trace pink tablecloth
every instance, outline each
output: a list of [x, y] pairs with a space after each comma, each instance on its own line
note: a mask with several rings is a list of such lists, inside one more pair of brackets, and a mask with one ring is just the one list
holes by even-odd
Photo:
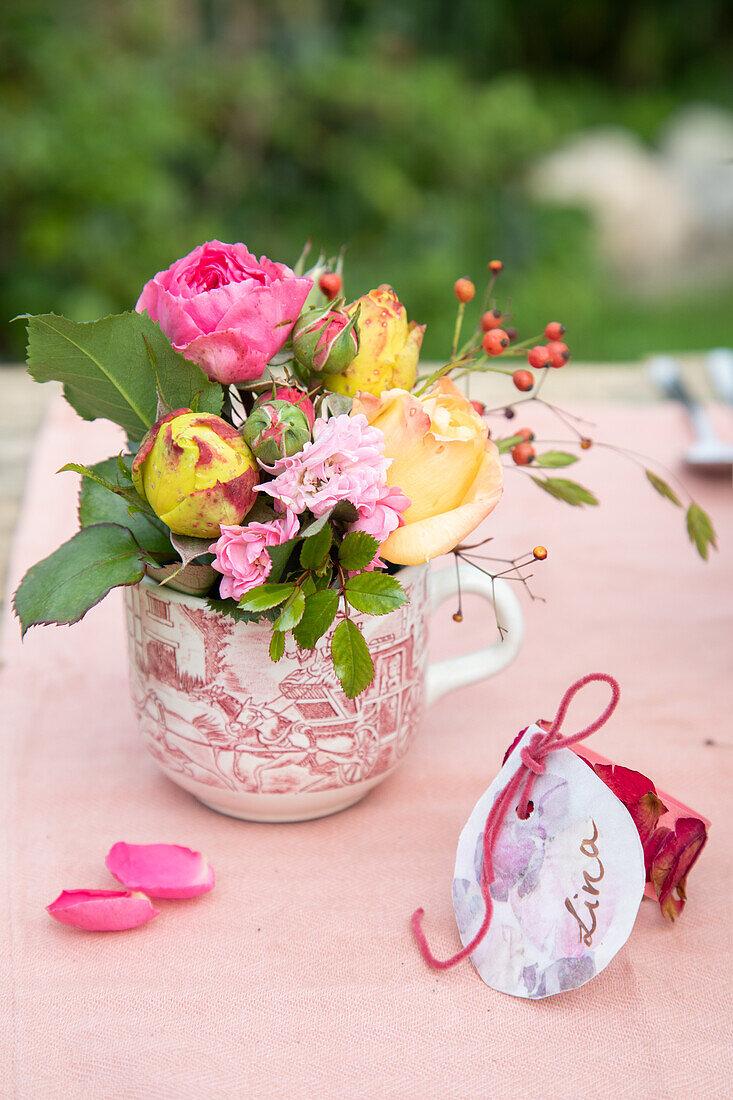
[[[722, 549], [706, 567], [690, 550], [677, 511], [658, 498], [624, 461], [595, 450], [580, 477], [604, 498], [600, 510], [571, 509], [538, 492], [521, 474], [509, 474], [506, 498], [487, 526], [510, 554], [544, 542], [551, 552], [535, 581], [548, 603], [525, 604], [527, 640], [521, 656], [499, 679], [444, 699], [427, 716], [421, 737], [399, 771], [352, 811], [313, 823], [279, 826], [242, 823], [211, 813], [163, 778], [139, 743], [127, 694], [121, 602], [116, 594], [73, 629], [35, 629], [21, 646], [14, 622], [5, 622], [1, 809], [5, 831], [0, 1047], [1, 1095], [29, 1100], [274, 1097], [722, 1097], [731, 1079], [731, 692], [733, 491], [729, 483], [689, 482], [718, 523]], [[529, 1003], [490, 991], [467, 963], [444, 974], [427, 970], [410, 936], [409, 915], [423, 903], [432, 944], [446, 954], [457, 942], [449, 893], [457, 834], [516, 731], [535, 717], [552, 714], [563, 689], [578, 675], [595, 669], [615, 673], [624, 692], [617, 716], [592, 741], [596, 750], [641, 770], [714, 821], [710, 842], [690, 880], [688, 907], [675, 927], [663, 921], [654, 903], [644, 902], [630, 941], [604, 973], [579, 992]], [[204, 850], [217, 868], [217, 888], [203, 899], [163, 904], [163, 914], [142, 930], [121, 934], [82, 934], [52, 923], [43, 908], [62, 888], [111, 886], [102, 862], [109, 845], [118, 840], [179, 842]], [[40, 440], [18, 537], [12, 579], [74, 529], [75, 477], [52, 474], [64, 461], [103, 458], [115, 445], [114, 431], [104, 424], [86, 426], [57, 404]], [[675, 408], [611, 406], [597, 410], [604, 436], [674, 462], [687, 435]], [[445, 613], [436, 652], [473, 645], [490, 629], [476, 605], [458, 628]]]

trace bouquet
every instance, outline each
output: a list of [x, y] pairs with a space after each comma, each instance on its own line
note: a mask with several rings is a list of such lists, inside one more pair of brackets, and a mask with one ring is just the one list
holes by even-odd
[[[270, 658], [279, 661], [289, 632], [299, 648], [313, 649], [325, 635], [342, 689], [352, 699], [373, 680], [372, 658], [352, 611], [383, 616], [407, 601], [398, 570], [452, 552], [491, 574], [523, 578], [523, 567], [548, 555], [542, 546], [490, 573], [465, 540], [500, 503], [506, 461], [527, 471], [541, 490], [572, 506], [596, 505], [596, 497], [579, 483], [551, 472], [575, 463], [593, 441], [573, 427], [568, 450], [544, 449], [528, 428], [489, 431], [490, 418], [511, 422], [518, 407], [536, 400], [556, 412], [566, 427], [570, 419], [539, 395], [547, 377], [570, 359], [562, 325], [551, 321], [541, 336], [521, 341], [493, 297], [502, 263], [489, 262], [486, 292], [467, 339], [460, 342], [476, 287], [467, 277], [456, 280], [457, 317], [450, 355], [435, 371], [419, 374], [418, 363], [425, 326], [411, 321], [392, 287], [385, 284], [349, 301], [343, 293], [343, 255], [308, 266], [308, 247], [294, 267], [253, 256], [244, 245], [213, 241], [198, 247], [147, 282], [133, 311], [82, 324], [51, 314], [28, 316], [28, 369], [36, 381], [60, 380], [67, 400], [83, 419], [107, 418], [123, 428], [127, 442], [118, 455], [88, 468], [72, 462], [62, 468], [81, 474], [78, 534], [27, 572], [15, 595], [14, 606], [24, 633], [32, 624], [73, 624], [115, 587], [136, 584], [145, 576], [206, 598], [211, 608], [240, 621], [268, 620], [271, 628]], [[493, 410], [469, 399], [455, 383], [475, 371], [493, 371], [511, 386], [511, 396]], [[716, 540], [710, 520], [693, 500], [686, 508], [687, 529], [703, 558]], [[678, 507], [681, 494], [653, 470], [645, 469], [652, 488]]]

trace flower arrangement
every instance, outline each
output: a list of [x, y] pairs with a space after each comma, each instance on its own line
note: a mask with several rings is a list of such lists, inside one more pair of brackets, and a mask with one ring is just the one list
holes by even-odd
[[[475, 295], [474, 283], [463, 277], [454, 284], [458, 315], [448, 361], [430, 374], [417, 374], [424, 326], [411, 320], [392, 287], [385, 284], [349, 302], [343, 294], [343, 255], [328, 261], [323, 255], [306, 271], [308, 248], [293, 268], [251, 255], [244, 245], [213, 241], [198, 247], [145, 284], [134, 311], [82, 324], [51, 314], [28, 316], [28, 368], [35, 380], [63, 382], [65, 398], [84, 419], [109, 418], [126, 432], [127, 445], [119, 455], [87, 468], [71, 462], [62, 469], [81, 473], [78, 534], [26, 573], [13, 602], [24, 632], [36, 623], [75, 623], [114, 587], [135, 584], [145, 576], [205, 597], [212, 608], [241, 621], [268, 620], [271, 626], [270, 657], [279, 661], [289, 632], [300, 648], [313, 648], [327, 635], [338, 681], [351, 699], [365, 689], [373, 677], [372, 656], [351, 611], [382, 616], [406, 602], [398, 567], [422, 563], [449, 552], [478, 564], [475, 548], [463, 542], [498, 505], [503, 491], [504, 460], [529, 473], [541, 489], [573, 506], [597, 504], [594, 494], [574, 481], [544, 472], [575, 463], [579, 454], [542, 449], [528, 428], [497, 439], [487, 424], [491, 414], [512, 420], [518, 405], [539, 400], [569, 425], [567, 416], [539, 396], [548, 374], [570, 358], [561, 324], [549, 323], [543, 340], [520, 341], [491, 297], [503, 265], [492, 260], [483, 304], [469, 338], [460, 344], [467, 307]], [[461, 393], [455, 382], [476, 370], [507, 376], [520, 397], [491, 411]], [[716, 538], [708, 518], [692, 501], [686, 511], [688, 532], [704, 558]], [[645, 471], [653, 488], [677, 506], [681, 497], [658, 473]], [[500, 572], [523, 580], [524, 559], [512, 559]], [[592, 442], [574, 428], [571, 443], [582, 453]], [[546, 558], [545, 547], [535, 547], [527, 561]], [[527, 364], [516, 370], [505, 365], [515, 356]]]

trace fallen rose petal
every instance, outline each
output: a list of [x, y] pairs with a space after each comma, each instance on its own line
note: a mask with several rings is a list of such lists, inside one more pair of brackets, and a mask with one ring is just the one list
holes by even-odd
[[[681, 912], [686, 899], [686, 877], [699, 856], [707, 840], [707, 832], [704, 822], [695, 818], [679, 818], [675, 824], [675, 828], [667, 833], [661, 846], [654, 857], [650, 872], [650, 879], [656, 890], [662, 914], [673, 922]], [[675, 891], [678, 897], [672, 896]]]
[[183, 899], [197, 896], [212, 890], [215, 884], [214, 870], [200, 853], [183, 846], [164, 844], [137, 845], [118, 842], [110, 850], [106, 858], [106, 866], [115, 878], [130, 890], [140, 890], [153, 897], [168, 899]]
[[63, 892], [46, 908], [51, 917], [61, 923], [89, 931], [120, 931], [138, 927], [158, 915], [159, 911], [153, 907], [148, 897], [141, 893], [135, 893], [128, 891], [75, 890]]
[[667, 808], [659, 797], [653, 782], [642, 774], [619, 765], [595, 763], [591, 765], [596, 773], [611, 790], [624, 804], [633, 818], [639, 832], [642, 845], [645, 845], [656, 829], [659, 819], [667, 812]]

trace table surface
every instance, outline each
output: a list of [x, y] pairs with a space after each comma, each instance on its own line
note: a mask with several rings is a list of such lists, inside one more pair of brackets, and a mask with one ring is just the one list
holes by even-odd
[[[731, 966], [731, 689], [733, 493], [730, 482], [685, 478], [718, 527], [721, 549], [705, 566], [685, 539], [681, 513], [652, 493], [642, 474], [610, 452], [594, 448], [576, 476], [603, 500], [600, 509], [572, 509], [541, 493], [519, 472], [508, 471], [505, 498], [482, 530], [507, 557], [543, 542], [551, 552], [533, 580], [546, 602], [524, 603], [527, 638], [517, 662], [497, 679], [444, 698], [428, 712], [420, 736], [400, 769], [356, 807], [335, 817], [294, 825], [256, 825], [216, 816], [164, 778], [140, 744], [127, 691], [121, 598], [116, 592], [74, 628], [32, 630], [22, 645], [5, 603], [1, 819], [5, 841], [0, 998], [0, 1095], [34, 1100], [135, 1098], [330, 1097], [721, 1097], [733, 1071], [730, 1019]], [[458, 945], [449, 892], [458, 834], [516, 732], [538, 717], [551, 716], [566, 685], [588, 671], [609, 671], [621, 681], [622, 702], [613, 720], [593, 738], [592, 748], [642, 772], [713, 821], [710, 841], [688, 883], [689, 903], [674, 927], [663, 920], [654, 902], [643, 902], [628, 944], [597, 979], [576, 992], [532, 1003], [485, 988], [468, 962], [440, 974], [426, 968], [410, 936], [409, 914], [423, 904], [432, 945], [445, 955]], [[176, 842], [204, 850], [216, 868], [217, 889], [198, 900], [160, 903], [161, 915], [144, 928], [122, 934], [85, 934], [53, 923], [43, 909], [63, 888], [111, 888], [103, 859], [112, 842]], [[9, 571], [10, 584], [74, 530], [75, 477], [53, 474], [65, 461], [96, 461], [117, 447], [116, 431], [104, 422], [86, 426], [59, 402], [53, 404], [38, 443]], [[599, 422], [592, 434], [655, 455], [674, 467], [687, 435], [680, 412], [667, 406], [609, 406], [581, 410]], [[434, 632], [435, 657], [476, 647], [492, 632], [481, 605], [467, 602], [464, 624], [454, 625], [446, 607]], [[718, 417], [730, 437], [729, 413]]]

